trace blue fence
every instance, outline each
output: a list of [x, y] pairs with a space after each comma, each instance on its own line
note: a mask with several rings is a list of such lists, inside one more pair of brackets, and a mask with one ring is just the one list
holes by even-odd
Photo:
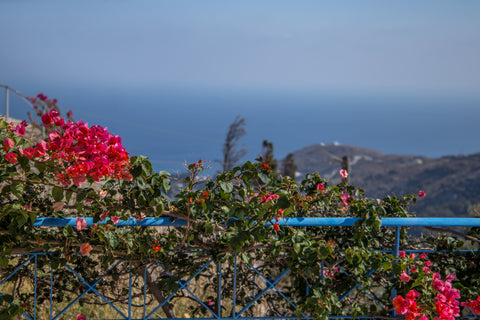
[[[104, 306], [105, 312], [101, 319], [148, 319], [152, 320], [168, 318], [183, 319], [193, 316], [204, 319], [298, 319], [296, 304], [283, 292], [290, 270], [286, 269], [266, 272], [258, 262], [247, 263], [235, 255], [232, 265], [226, 266], [225, 262], [218, 262], [211, 258], [204, 258], [189, 278], [176, 279], [174, 274], [159, 261], [153, 261], [141, 271], [129, 261], [118, 261], [110, 267], [110, 271], [115, 270], [123, 276], [112, 284], [112, 289], [108, 295], [97, 290], [97, 286], [109, 277], [109, 272], [103, 273], [92, 279], [87, 279], [78, 271], [68, 263], [57, 269], [46, 270], [42, 262], [50, 254], [45, 252], [19, 254], [15, 257], [17, 264], [10, 273], [0, 280], [0, 296], [4, 288], [16, 278], [29, 274], [31, 278], [25, 287], [33, 294], [33, 305], [25, 305], [23, 319], [74, 319], [74, 314], [88, 311], [93, 305], [83, 305], [82, 301], [87, 297]], [[387, 250], [397, 256], [401, 249], [400, 232], [402, 227], [480, 227], [480, 219], [472, 218], [382, 218], [382, 226], [391, 228], [395, 234], [394, 243], [389, 245]], [[287, 218], [278, 224], [294, 227], [352, 227], [359, 218]], [[167, 296], [152, 298], [154, 288], [147, 286], [152, 276], [170, 277], [176, 281], [177, 289]], [[147, 218], [141, 221], [132, 220], [119, 222], [116, 226], [176, 227], [184, 225], [185, 221], [178, 220], [173, 221], [168, 218]], [[54, 302], [53, 295], [63, 287], [55, 287], [60, 282], [72, 281], [82, 287], [82, 293], [68, 301]], [[40, 218], [35, 222], [34, 227], [63, 227], [67, 225], [76, 226], [76, 218]], [[280, 315], [270, 315], [264, 309], [264, 299], [275, 294], [277, 307], [280, 303], [287, 313]], [[246, 278], [245, 274], [249, 274], [251, 286], [256, 286], [256, 290], [250, 289], [250, 296], [243, 298], [244, 304], [239, 306], [237, 296], [241, 290], [239, 278]], [[188, 299], [185, 310], [176, 311], [175, 317], [169, 317], [168, 305], [177, 297]], [[355, 290], [363, 290], [365, 296], [377, 303], [375, 296], [357, 284], [342, 295], [341, 299], [345, 299]], [[199, 290], [198, 286], [203, 285], [200, 278], [206, 274], [215, 284], [214, 288]], [[331, 318], [347, 318], [349, 317], [331, 315]], [[86, 219], [89, 226], [93, 224], [93, 219]], [[302, 314], [303, 319], [312, 319], [308, 315]], [[201, 255], [209, 255], [203, 251]]]

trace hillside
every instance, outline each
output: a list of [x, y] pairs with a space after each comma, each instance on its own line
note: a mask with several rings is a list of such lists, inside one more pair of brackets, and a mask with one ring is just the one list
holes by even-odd
[[427, 195], [413, 207], [418, 216], [465, 216], [478, 214], [480, 210], [480, 153], [469, 155], [448, 156], [439, 158], [431, 158], [420, 156], [386, 155], [374, 150], [344, 145], [313, 145], [294, 152], [294, 158], [299, 174], [298, 178], [303, 178], [306, 173], [317, 171], [324, 177], [329, 179], [332, 184], [340, 182], [338, 171], [341, 165], [339, 160], [344, 156], [348, 156], [350, 160], [350, 184], [363, 188], [368, 197], [381, 198], [388, 194], [393, 194], [399, 196], [424, 190]]

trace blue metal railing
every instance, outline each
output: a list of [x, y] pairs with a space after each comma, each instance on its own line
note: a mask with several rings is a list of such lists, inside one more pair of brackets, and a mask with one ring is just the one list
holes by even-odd
[[[49, 319], [57, 320], [61, 318], [87, 294], [95, 294], [105, 303], [110, 306], [117, 319], [161, 319], [157, 312], [167, 303], [171, 302], [175, 295], [184, 291], [205, 310], [207, 315], [201, 319], [237, 319], [241, 320], [260, 319], [297, 319], [296, 314], [271, 317], [253, 317], [245, 315], [255, 302], [269, 292], [275, 292], [285, 299], [286, 304], [296, 309], [296, 305], [285, 296], [277, 285], [291, 270], [284, 269], [275, 279], [268, 279], [255, 265], [245, 264], [263, 282], [263, 289], [258, 292], [255, 297], [243, 306], [236, 305], [237, 281], [239, 268], [235, 254], [232, 282], [233, 280], [233, 299], [226, 299], [222, 295], [222, 279], [227, 279], [222, 273], [222, 263], [209, 259], [190, 279], [178, 281], [178, 290], [167, 297], [153, 309], [147, 311], [145, 304], [147, 293], [147, 284], [143, 284], [143, 312], [140, 317], [134, 318], [132, 314], [133, 299], [132, 276], [132, 265], [127, 261], [118, 261], [111, 269], [115, 268], [123, 263], [127, 263], [130, 271], [128, 279], [128, 307], [123, 311], [111, 302], [96, 289], [96, 285], [103, 280], [103, 275], [96, 279], [85, 279], [68, 264], [64, 267], [74, 276], [75, 281], [80, 281], [85, 287], [83, 293], [77, 297], [61, 310], [54, 310], [54, 304], [52, 298], [54, 289], [53, 284], [54, 271], [50, 269], [50, 294]], [[401, 248], [400, 235], [401, 228], [406, 227], [480, 227], [480, 219], [476, 218], [381, 218], [382, 226], [395, 229], [395, 242], [390, 252], [397, 256]], [[208, 268], [214, 266], [218, 272], [216, 308], [206, 304], [189, 286], [194, 278]], [[286, 218], [278, 222], [281, 225], [287, 225], [291, 227], [346, 227], [353, 226], [361, 218]], [[23, 269], [33, 264], [34, 272], [34, 301], [33, 310], [27, 310], [24, 314], [24, 319], [38, 319], [37, 291], [40, 285], [37, 281], [38, 273], [38, 257], [49, 254], [44, 252], [23, 254], [27, 259], [20, 263], [17, 268], [4, 278], [0, 280], [0, 296], [1, 294], [1, 286]], [[169, 218], [147, 218], [140, 221], [133, 219], [118, 222], [115, 226], [162, 227], [177, 227], [187, 224], [182, 220], [173, 220]], [[76, 218], [39, 218], [34, 223], [34, 227], [55, 227], [76, 226]], [[222, 302], [227, 300], [234, 306], [230, 317], [222, 317]], [[174, 276], [159, 262], [155, 262], [155, 266], [170, 276]], [[92, 218], [85, 218], [88, 226], [94, 225]], [[330, 316], [337, 319], [350, 318], [347, 316]], [[304, 316], [305, 320], [312, 317]], [[101, 221], [97, 223], [106, 223], [106, 221]], [[359, 317], [359, 319], [372, 317]], [[146, 273], [143, 278], [146, 280]]]

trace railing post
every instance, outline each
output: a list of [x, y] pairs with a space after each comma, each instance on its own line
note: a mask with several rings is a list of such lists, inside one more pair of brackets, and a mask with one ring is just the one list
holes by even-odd
[[220, 260], [218, 263], [218, 298], [217, 303], [218, 307], [218, 311], [217, 313], [218, 319], [221, 319], [222, 316], [221, 315], [222, 310], [221, 307], [221, 298], [222, 294], [221, 290], [222, 288], [221, 284], [222, 278], [222, 263]]
[[[401, 228], [400, 226], [396, 226], [395, 229], [395, 242], [393, 255], [397, 258], [399, 257], [400, 245], [400, 240]], [[391, 300], [392, 300], [397, 296], [397, 292], [396, 288], [392, 288], [391, 293]], [[391, 313], [393, 317], [396, 317], [396, 312], [394, 309]]]

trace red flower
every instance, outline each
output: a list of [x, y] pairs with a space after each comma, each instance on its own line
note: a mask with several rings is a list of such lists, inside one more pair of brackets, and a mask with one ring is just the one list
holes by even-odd
[[469, 302], [464, 302], [460, 305], [464, 306], [469, 307], [473, 314], [480, 315], [480, 296], [475, 300], [471, 300], [470, 298]]
[[404, 314], [407, 313], [410, 303], [408, 299], [404, 299], [402, 296], [398, 296], [393, 299], [393, 304], [396, 312], [400, 314]]
[[111, 221], [115, 224], [117, 224], [119, 221], [121, 217], [119, 216], [111, 216]]
[[161, 246], [157, 244], [157, 241], [155, 241], [152, 247], [154, 248], [152, 249], [156, 252], [159, 252], [161, 250]]
[[280, 229], [279, 225], [277, 224], [279, 223], [275, 223], [273, 226], [275, 231], [277, 231], [277, 233]]
[[279, 216], [283, 218], [284, 213], [284, 209], [278, 209], [277, 212]]
[[77, 218], [76, 221], [76, 226], [79, 231], [80, 231], [85, 228], [87, 227], [87, 223], [85, 219], [81, 218]]
[[342, 179], [346, 179], [348, 177], [348, 173], [345, 169], [341, 169], [339, 172], [342, 178]]
[[421, 198], [425, 197], [426, 193], [422, 190], [421, 189], [418, 193], [418, 196]]
[[18, 135], [23, 137], [24, 136], [26, 131], [25, 130], [25, 126], [24, 122], [20, 123], [15, 127], [15, 128], [14, 132]]
[[15, 153], [7, 153], [5, 156], [6, 160], [11, 163], [14, 164], [18, 163], [17, 162], [17, 158], [19, 156]]
[[35, 151], [32, 147], [29, 147], [23, 150], [24, 157], [25, 155], [28, 159], [32, 159], [34, 155]]
[[6, 152], [10, 150], [14, 145], [14, 141], [11, 139], [7, 137], [3, 139], [3, 147]]
[[400, 277], [399, 275], [401, 281], [405, 283], [409, 282], [411, 279], [411, 277], [407, 274], [406, 273], [404, 270], [400, 275]]
[[[84, 256], [88, 255], [93, 248], [92, 247], [89, 243], [84, 243], [80, 246], [80, 250], [83, 257]], [[78, 320], [78, 315], [77, 318]]]
[[76, 320], [86, 320], [86, 316], [83, 314], [79, 313], [78, 315], [77, 313]]

